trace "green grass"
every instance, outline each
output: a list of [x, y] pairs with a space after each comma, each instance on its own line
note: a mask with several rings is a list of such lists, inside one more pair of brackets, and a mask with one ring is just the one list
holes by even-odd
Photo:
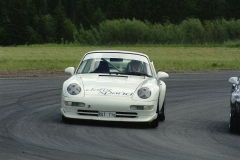
[[70, 44], [68, 45], [59, 45], [50, 44], [46, 45], [32, 45], [28, 46], [6, 47], [0, 47], [0, 70], [64, 70], [66, 67], [71, 66], [77, 67], [78, 64], [86, 52], [94, 50], [103, 50], [107, 49], [116, 50], [123, 50], [141, 52], [147, 54], [154, 63], [156, 70], [173, 70], [177, 71], [188, 70], [198, 71], [205, 70], [222, 70], [226, 69], [239, 70], [240, 68], [240, 55], [239, 48], [235, 47], [221, 46], [212, 46], [204, 45], [194, 46], [188, 45], [190, 46], [177, 45], [173, 46], [165, 45], [142, 45], [120, 46], [82, 46]]

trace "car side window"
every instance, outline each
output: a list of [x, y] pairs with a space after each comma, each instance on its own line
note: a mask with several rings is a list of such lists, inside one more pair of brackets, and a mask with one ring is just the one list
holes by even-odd
[[93, 60], [90, 59], [88, 60], [86, 60], [81, 63], [77, 73], [88, 73], [91, 67], [91, 61]]

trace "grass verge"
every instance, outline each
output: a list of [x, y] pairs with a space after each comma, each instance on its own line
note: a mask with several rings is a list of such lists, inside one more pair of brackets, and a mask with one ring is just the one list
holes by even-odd
[[94, 50], [121, 50], [134, 51], [143, 53], [147, 54], [154, 63], [156, 70], [164, 70], [162, 71], [171, 70], [178, 71], [187, 70], [191, 71], [212, 70], [239, 70], [240, 68], [239, 60], [240, 60], [239, 52], [239, 48], [234, 48], [223, 46], [177, 46], [172, 46], [146, 45], [118, 46], [89, 46], [67, 45], [53, 45], [49, 44], [47, 45], [32, 45], [28, 46], [6, 47], [0, 47], [0, 70], [64, 70], [66, 67], [71, 66], [77, 67], [78, 64], [86, 52]]

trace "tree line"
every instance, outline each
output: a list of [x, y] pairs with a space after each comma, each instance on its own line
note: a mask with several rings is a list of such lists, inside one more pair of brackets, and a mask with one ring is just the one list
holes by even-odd
[[98, 44], [121, 43], [177, 43], [192, 43], [223, 42], [229, 40], [239, 39], [240, 0], [234, 0], [164, 0], [72, 0], [0, 0], [0, 45], [11, 45], [51, 43], [75, 43]]

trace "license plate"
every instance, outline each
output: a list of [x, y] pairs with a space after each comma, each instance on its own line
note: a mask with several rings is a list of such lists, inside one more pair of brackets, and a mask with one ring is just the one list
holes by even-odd
[[114, 118], [116, 117], [116, 112], [100, 112], [99, 111], [98, 116], [101, 117]]

